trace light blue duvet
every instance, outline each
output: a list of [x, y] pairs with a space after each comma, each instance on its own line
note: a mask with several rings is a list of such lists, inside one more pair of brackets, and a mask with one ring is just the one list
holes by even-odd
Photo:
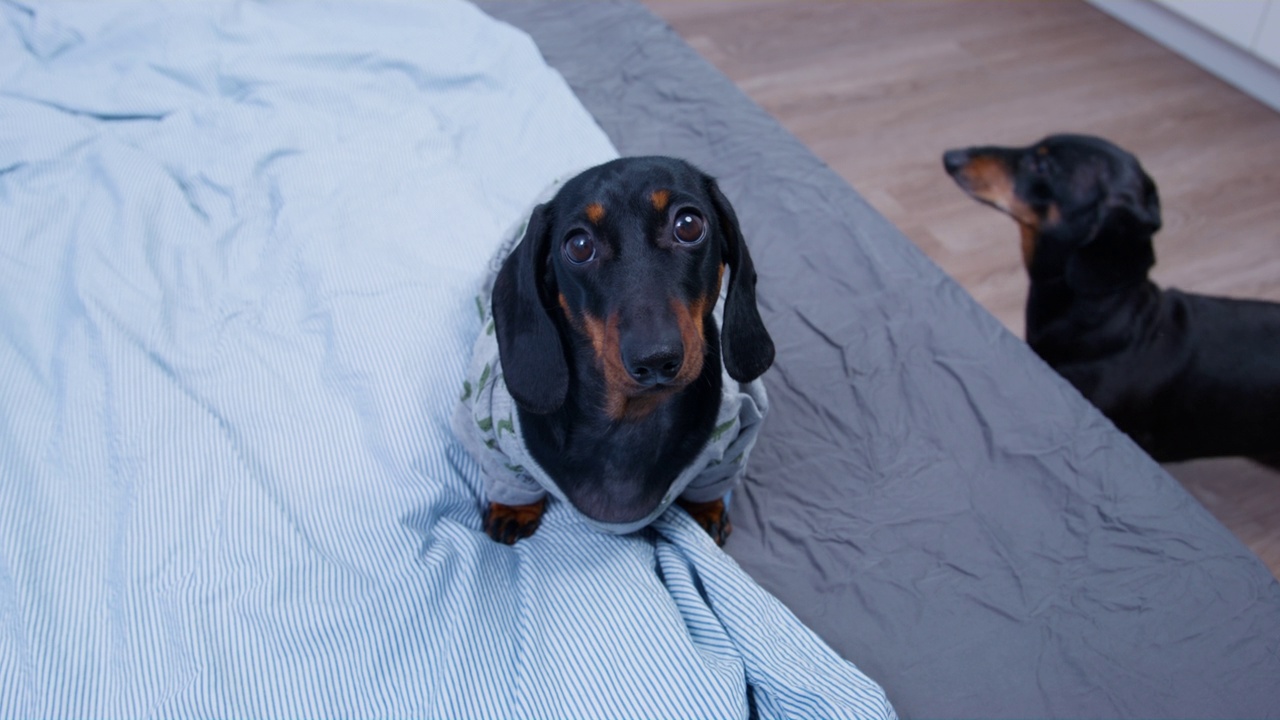
[[681, 510], [668, 511], [651, 529], [626, 537], [600, 534], [555, 502], [535, 537], [506, 548], [480, 532], [480, 471], [449, 431], [449, 421], [479, 324], [474, 301], [489, 256], [532, 197], [555, 178], [614, 156], [612, 146], [526, 36], [459, 3], [0, 3], [0, 717], [732, 717], [832, 717], [893, 715], [878, 687], [830, 650], [738, 569]]

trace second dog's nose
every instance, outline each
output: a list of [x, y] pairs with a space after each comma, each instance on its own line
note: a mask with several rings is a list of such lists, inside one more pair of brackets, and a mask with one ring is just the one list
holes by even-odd
[[637, 383], [646, 386], [650, 386], [671, 382], [677, 375], [683, 362], [683, 350], [678, 347], [661, 347], [633, 358], [624, 358], [624, 363], [628, 372]]
[[965, 165], [969, 159], [968, 151], [963, 149], [955, 149], [944, 152], [943, 159], [944, 166], [947, 172], [953, 174]]

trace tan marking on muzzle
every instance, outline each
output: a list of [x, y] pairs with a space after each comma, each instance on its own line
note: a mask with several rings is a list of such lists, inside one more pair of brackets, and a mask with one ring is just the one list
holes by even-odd
[[1034, 222], [1030, 223], [1018, 220], [1021, 243], [1021, 252], [1025, 268], [1030, 270], [1036, 250], [1039, 238], [1044, 226], [1055, 224], [1062, 219], [1058, 205], [1054, 204], [1049, 206], [1044, 222], [1038, 219]]
[[[607, 347], [609, 343], [609, 337], [608, 324], [604, 321], [589, 313], [584, 312], [581, 317], [580, 327], [590, 340], [599, 368], [608, 375], [609, 368]], [[613, 319], [615, 345], [616, 347], [616, 315]], [[620, 353], [613, 353], [618, 356], [617, 365], [621, 367]]]
[[974, 198], [989, 203], [1012, 217], [1019, 222], [1038, 225], [1038, 219], [1032, 209], [1015, 194], [1014, 180], [1010, 170], [1005, 163], [994, 157], [985, 155], [980, 155], [973, 158], [959, 170], [958, 174], [962, 181], [962, 187]]
[[1024, 264], [1027, 269], [1030, 269], [1038, 238], [1038, 228], [1019, 222], [1018, 224], [1021, 240], [1021, 252]]
[[618, 314], [614, 313], [603, 321], [585, 312], [582, 316], [581, 327], [591, 342], [597, 364], [604, 377], [605, 384], [604, 411], [614, 421], [634, 421], [649, 415], [664, 402], [699, 376], [703, 369], [705, 353], [704, 327], [709, 298], [702, 298], [687, 304], [673, 299], [670, 303], [679, 329], [683, 348], [683, 363], [669, 386], [656, 390], [646, 388], [633, 379], [622, 361]]
[[614, 421], [639, 419], [652, 411], [667, 395], [659, 393], [640, 395], [644, 388], [633, 380], [623, 364], [620, 345], [619, 317], [616, 312], [603, 320], [585, 312], [582, 316], [582, 327], [591, 342], [597, 365], [604, 378], [603, 410]]
[[677, 388], [682, 388], [698, 377], [702, 372], [705, 353], [704, 327], [705, 313], [708, 306], [708, 298], [700, 298], [687, 304], [673, 298], [670, 303], [678, 325], [683, 346], [683, 358], [681, 366], [671, 385]]

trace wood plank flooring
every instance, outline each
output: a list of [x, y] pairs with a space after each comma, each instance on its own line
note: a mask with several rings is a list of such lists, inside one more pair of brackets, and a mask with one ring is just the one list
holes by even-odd
[[[1015, 2], [1004, 0], [853, 2], [758, 0], [698, 1], [646, 0], [648, 6], [854, 187], [1013, 332], [1022, 337], [1026, 282], [1013, 221], [963, 196], [941, 169], [940, 155], [946, 148], [980, 144], [1027, 144], [1050, 132], [1069, 131], [1102, 135], [1135, 153], [1159, 186], [1165, 228], [1157, 237], [1156, 282], [1202, 293], [1280, 300], [1280, 115], [1085, 3], [1065, 0]], [[1280, 473], [1244, 460], [1226, 459], [1167, 465], [1167, 469], [1280, 575]]]

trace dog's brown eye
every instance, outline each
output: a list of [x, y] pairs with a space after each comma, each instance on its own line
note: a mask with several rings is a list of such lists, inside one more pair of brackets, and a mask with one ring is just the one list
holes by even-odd
[[686, 244], [693, 244], [702, 240], [706, 233], [706, 223], [702, 216], [693, 210], [682, 210], [676, 217], [674, 224], [674, 234], [677, 240]]
[[575, 264], [583, 264], [591, 260], [595, 255], [595, 249], [594, 240], [586, 232], [579, 232], [572, 235], [564, 242], [564, 253], [568, 260]]

